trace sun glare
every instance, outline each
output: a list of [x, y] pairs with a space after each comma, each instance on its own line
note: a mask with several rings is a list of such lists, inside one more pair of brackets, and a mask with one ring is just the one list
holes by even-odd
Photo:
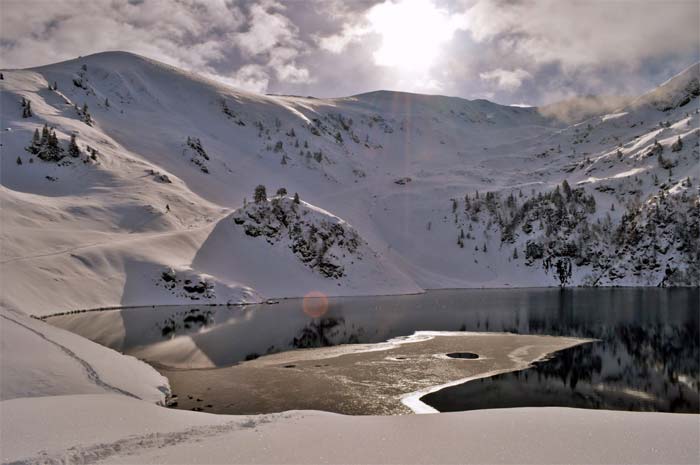
[[403, 72], [420, 73], [426, 73], [441, 54], [443, 48], [460, 26], [458, 16], [452, 16], [445, 10], [438, 7], [430, 0], [400, 0], [396, 2], [390, 0], [372, 8], [368, 14], [372, 30], [381, 35], [381, 46], [374, 54], [375, 63], [379, 65], [394, 67]]

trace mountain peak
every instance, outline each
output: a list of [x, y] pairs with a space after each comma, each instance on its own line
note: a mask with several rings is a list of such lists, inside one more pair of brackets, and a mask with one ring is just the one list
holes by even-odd
[[700, 95], [700, 62], [692, 65], [649, 92], [641, 96], [631, 104], [634, 107], [639, 107], [645, 105], [649, 105], [661, 111], [666, 111], [684, 106]]

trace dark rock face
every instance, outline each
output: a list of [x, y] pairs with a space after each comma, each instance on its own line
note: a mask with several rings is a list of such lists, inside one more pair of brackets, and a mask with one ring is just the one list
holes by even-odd
[[360, 246], [363, 242], [359, 235], [347, 224], [333, 217], [329, 217], [302, 204], [296, 204], [291, 198], [277, 197], [269, 201], [250, 204], [237, 211], [233, 219], [234, 224], [243, 228], [247, 235], [253, 237], [262, 237], [270, 244], [285, 242], [298, 259], [310, 268], [326, 277], [339, 278], [345, 275], [345, 269], [340, 256], [350, 256], [356, 259], [361, 259]]
[[204, 173], [209, 173], [209, 169], [206, 163], [211, 159], [207, 153], [202, 146], [200, 139], [195, 137], [188, 137], [185, 151], [190, 151], [192, 156], [190, 160], [194, 165], [198, 166], [200, 170]]
[[655, 104], [656, 108], [662, 111], [669, 111], [686, 105], [691, 102], [695, 98], [700, 96], [700, 80], [697, 78], [692, 78], [687, 84], [681, 93], [671, 102], [656, 102]]
[[158, 279], [155, 280], [155, 285], [163, 287], [168, 290], [174, 295], [181, 297], [189, 297], [191, 300], [210, 299], [215, 298], [214, 285], [205, 279], [198, 279], [194, 283], [192, 279], [185, 279], [179, 276], [175, 270], [168, 268], [162, 271]]

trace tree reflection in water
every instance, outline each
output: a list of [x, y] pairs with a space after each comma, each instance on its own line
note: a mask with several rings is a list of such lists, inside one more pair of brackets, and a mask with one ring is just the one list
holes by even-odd
[[422, 401], [440, 411], [458, 411], [491, 408], [550, 406], [620, 410], [689, 413], [700, 413], [698, 369], [698, 329], [689, 323], [677, 326], [659, 324], [645, 326], [630, 324], [619, 324], [611, 328], [603, 328], [599, 334], [591, 334], [590, 328], [569, 328], [568, 332], [597, 338], [602, 340], [558, 352], [547, 360], [537, 362], [532, 368], [517, 372], [503, 374], [446, 388], [423, 397]]

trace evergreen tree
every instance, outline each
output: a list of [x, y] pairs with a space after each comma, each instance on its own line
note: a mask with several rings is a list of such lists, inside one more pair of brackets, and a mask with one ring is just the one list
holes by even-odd
[[24, 118], [28, 118], [33, 116], [31, 108], [31, 101], [27, 100], [26, 101], [23, 97], [22, 102], [23, 109], [22, 116]]
[[16, 164], [18, 165], [22, 165], [22, 160], [20, 156], [18, 156], [16, 160]]
[[84, 104], [81, 111], [82, 115], [82, 118], [83, 122], [90, 126], [92, 125], [92, 119], [88, 109], [88, 107], [86, 103], [84, 103]]
[[108, 98], [106, 98], [105, 101], [105, 107], [109, 108], [110, 107], [110, 103]]
[[44, 145], [48, 143], [50, 135], [49, 129], [47, 124], [44, 124], [41, 135], [41, 145]]
[[266, 189], [264, 185], [259, 185], [255, 188], [254, 193], [254, 202], [256, 203], [260, 203], [267, 202], [267, 198]]
[[76, 134], [72, 134], [71, 137], [68, 150], [69, 155], [75, 158], [79, 157], [81, 153], [81, 152], [77, 144], [76, 138]]
[[282, 187], [281, 187], [277, 190], [276, 195], [279, 196], [285, 196], [287, 195], [287, 191], [286, 188]]
[[518, 258], [518, 253], [517, 248], [514, 248], [513, 254], [512, 258], [514, 259], [518, 259], [519, 257]]
[[38, 128], [36, 128], [33, 135], [32, 144], [33, 147], [37, 147], [40, 145], [41, 137]]
[[57, 154], [60, 153], [61, 149], [59, 143], [55, 130], [52, 130], [51, 133], [49, 140], [48, 145], [51, 150]]
[[571, 196], [572, 191], [570, 186], [567, 180], [564, 180], [562, 183], [562, 189], [564, 192], [567, 200], [569, 200]]
[[295, 192], [294, 196], [294, 200], [293, 200], [295, 204], [300, 204], [300, 199], [298, 193]]

